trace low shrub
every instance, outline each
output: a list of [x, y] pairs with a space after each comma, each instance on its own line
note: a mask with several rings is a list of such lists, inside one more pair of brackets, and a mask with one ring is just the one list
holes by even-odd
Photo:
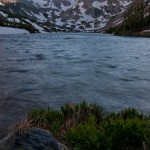
[[85, 150], [92, 150], [90, 149], [99, 150], [109, 150], [107, 149], [114, 150], [144, 150], [144, 147], [150, 148], [149, 142], [150, 138], [150, 134], [149, 123], [147, 120], [141, 120], [137, 118], [133, 119], [129, 119], [125, 120], [120, 118], [121, 119], [112, 119], [105, 121], [102, 122], [99, 127], [97, 127], [95, 119], [94, 119], [89, 122], [83, 124], [83, 123], [78, 124], [76, 127], [69, 129], [66, 135], [66, 139], [69, 144], [74, 148], [72, 149]]
[[57, 134], [57, 131], [58, 133], [61, 127], [62, 122], [63, 124], [64, 118], [61, 112], [56, 110], [54, 110], [48, 107], [47, 109], [40, 109], [39, 111], [39, 109], [31, 111], [28, 115], [28, 120], [32, 120], [33, 127], [34, 126], [35, 126], [48, 129], [49, 130], [53, 131], [53, 134]]
[[124, 120], [125, 119], [119, 118], [121, 119], [111, 119], [102, 123], [100, 127], [100, 140], [99, 140], [103, 149], [120, 150], [142, 150], [143, 148], [143, 144], [147, 146], [148, 148], [150, 139], [149, 134], [150, 136], [149, 122], [146, 120], [141, 120], [137, 118]]
[[122, 110], [116, 113], [113, 113], [109, 114], [108, 118], [116, 119], [119, 118], [123, 118], [124, 120], [129, 119], [136, 118], [143, 119], [147, 117], [142, 115], [144, 114], [139, 112], [135, 109], [133, 108], [128, 108], [123, 110]]
[[112, 113], [107, 115], [103, 113], [103, 109], [98, 105], [92, 104], [88, 104], [85, 102], [77, 104], [73, 104], [69, 103], [63, 106], [62, 106], [60, 110], [54, 110], [50, 108], [33, 110], [28, 115], [27, 121], [29, 121], [31, 126], [44, 128], [50, 131], [58, 140], [62, 142], [66, 145], [71, 149], [80, 150], [146, 150], [150, 149], [150, 120], [149, 116], [144, 116], [143, 114], [132, 108], [129, 108], [116, 113]]
[[70, 118], [75, 119], [79, 124], [79, 122], [83, 122], [86, 121], [89, 116], [92, 115], [96, 116], [98, 122], [100, 122], [103, 118], [103, 111], [102, 107], [98, 106], [100, 105], [92, 104], [88, 104], [85, 102], [84, 102], [77, 104], [73, 104], [69, 103], [61, 107], [61, 111], [64, 116], [66, 119]]
[[76, 127], [68, 129], [66, 136], [66, 141], [71, 145], [72, 149], [81, 150], [86, 150], [84, 149], [91, 150], [96, 150], [100, 148], [100, 144], [99, 139], [100, 131], [101, 130], [97, 129], [96, 124], [96, 120], [95, 116], [90, 116], [87, 121], [86, 123], [79, 123]]

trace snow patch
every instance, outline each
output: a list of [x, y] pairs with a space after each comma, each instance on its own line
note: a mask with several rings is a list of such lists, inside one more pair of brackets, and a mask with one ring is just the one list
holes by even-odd
[[118, 20], [113, 23], [114, 25], [112, 26], [115, 26], [121, 24], [124, 20], [123, 18], [122, 20]]
[[23, 8], [21, 8], [27, 15], [32, 16], [32, 15]]
[[141, 32], [145, 33], [150, 32], [150, 28], [149, 30], [144, 30]]
[[107, 1], [101, 2], [95, 1], [92, 3], [93, 7], [100, 9], [99, 8], [101, 7], [108, 6]]
[[143, 16], [145, 17], [149, 16], [149, 12], [148, 12]]
[[120, 5], [124, 7], [128, 6], [131, 2], [132, 1], [120, 1]]
[[64, 6], [62, 3], [61, 6], [62, 10], [67, 11], [65, 10], [72, 8], [73, 6], [74, 8], [76, 4], [77, 6], [77, 1], [75, 0], [70, 0], [69, 3], [70, 1], [70, 5], [68, 6]]
[[35, 23], [34, 23], [27, 19], [23, 19], [25, 20], [29, 23], [35, 28], [39, 30], [40, 33], [45, 33], [44, 29], [40, 26]]
[[42, 13], [36, 14], [32, 12], [33, 15], [41, 22], [46, 22], [47, 21], [47, 17], [46, 19], [45, 17]]
[[29, 32], [27, 30], [23, 29], [16, 28], [4, 27], [0, 27], [0, 34], [29, 34]]
[[5, 17], [8, 17], [8, 14], [3, 13], [5, 12], [0, 11], [0, 14]]
[[20, 23], [20, 20], [17, 18], [8, 18], [6, 19], [10, 22], [13, 22]]
[[5, 6], [1, 1], [0, 4], [1, 6]]
[[55, 19], [56, 25], [62, 26], [66, 23], [63, 23], [61, 20], [61, 18], [57, 18], [56, 21]]
[[44, 7], [44, 5], [47, 5], [47, 1], [43, 0], [29, 0], [27, 1], [32, 1], [34, 4], [35, 5], [38, 7]]

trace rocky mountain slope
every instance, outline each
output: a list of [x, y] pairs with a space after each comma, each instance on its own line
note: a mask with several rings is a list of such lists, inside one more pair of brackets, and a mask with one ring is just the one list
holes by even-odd
[[150, 0], [135, 0], [124, 13], [117, 15], [109, 20], [109, 21], [105, 27], [108, 32], [113, 32], [118, 35], [122, 35], [145, 36], [150, 36]]
[[104, 28], [111, 18], [125, 11], [128, 7], [134, 0], [0, 0], [0, 26], [9, 26], [27, 29], [31, 32], [35, 32], [56, 31], [88, 31], [88, 32], [92, 31], [99, 32]]

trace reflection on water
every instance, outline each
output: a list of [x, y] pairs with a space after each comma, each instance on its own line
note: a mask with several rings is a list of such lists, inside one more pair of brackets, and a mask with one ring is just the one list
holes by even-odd
[[85, 100], [91, 103], [97, 103], [103, 106], [108, 111], [116, 111], [126, 107], [134, 107], [147, 113], [150, 113], [150, 48], [149, 39], [143, 38], [133, 38], [117, 37], [110, 35], [96, 34], [58, 33], [54, 33], [52, 34], [14, 35], [0, 35], [0, 132], [2, 137], [2, 131], [6, 131], [10, 126], [25, 115], [29, 111], [33, 108], [46, 106], [49, 105], [52, 107], [58, 108], [68, 101], [77, 102]]

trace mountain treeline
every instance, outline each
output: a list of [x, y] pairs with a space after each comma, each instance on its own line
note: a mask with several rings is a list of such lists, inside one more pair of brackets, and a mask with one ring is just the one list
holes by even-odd
[[0, 26], [4, 27], [8, 27], [17, 28], [24, 29], [30, 32], [31, 33], [35, 33], [39, 32], [36, 28], [27, 22], [25, 24], [25, 21], [20, 22], [16, 22], [14, 17], [14, 21], [10, 22], [12, 21], [3, 20], [5, 19], [0, 18]]
[[142, 32], [142, 31], [150, 29], [150, 6], [147, 4], [149, 3], [147, 0], [147, 2], [143, 0], [136, 4], [137, 3], [134, 3], [130, 6], [128, 10], [124, 12], [124, 19], [122, 23], [116, 26], [112, 27], [107, 30], [108, 33], [115, 33], [113, 34], [118, 35], [137, 36], [150, 36], [150, 33], [148, 32]]

